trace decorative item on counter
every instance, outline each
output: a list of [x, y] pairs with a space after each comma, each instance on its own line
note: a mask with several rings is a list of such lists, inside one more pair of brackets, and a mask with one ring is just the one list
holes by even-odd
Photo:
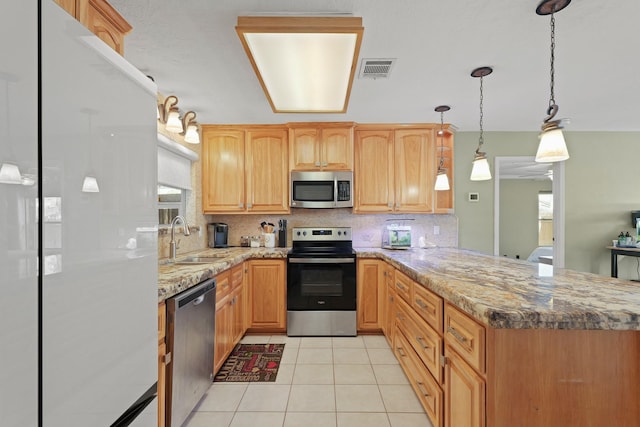
[[271, 232], [272, 233], [265, 233], [264, 236], [264, 246], [267, 248], [271, 248], [275, 247], [275, 233]]
[[260, 247], [260, 236], [251, 236], [250, 239], [250, 247], [255, 248]]
[[240, 246], [243, 247], [249, 247], [250, 243], [249, 242], [250, 239], [249, 236], [245, 235], [240, 237]]
[[619, 235], [618, 236], [618, 246], [621, 247], [625, 245], [625, 237], [623, 232], [621, 231]]

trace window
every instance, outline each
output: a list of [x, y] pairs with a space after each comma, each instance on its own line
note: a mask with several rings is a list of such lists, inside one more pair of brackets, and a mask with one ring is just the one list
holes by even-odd
[[172, 220], [177, 216], [180, 215], [184, 216], [186, 208], [186, 190], [162, 185], [158, 185], [158, 201], [159, 225], [170, 225]]
[[550, 192], [539, 192], [538, 197], [538, 246], [553, 246], [553, 194]]

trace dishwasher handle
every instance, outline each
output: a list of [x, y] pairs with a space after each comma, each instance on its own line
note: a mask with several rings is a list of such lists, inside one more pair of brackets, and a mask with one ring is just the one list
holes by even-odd
[[203, 302], [206, 296], [205, 294], [215, 290], [216, 286], [216, 282], [215, 278], [211, 278], [202, 282], [190, 289], [180, 294], [174, 298], [176, 306], [176, 309], [180, 309], [193, 301], [193, 305], [197, 305]]

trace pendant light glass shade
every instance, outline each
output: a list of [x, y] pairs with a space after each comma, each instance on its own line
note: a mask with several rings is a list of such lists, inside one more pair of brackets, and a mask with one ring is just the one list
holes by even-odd
[[489, 180], [492, 178], [488, 161], [485, 156], [483, 152], [475, 156], [473, 163], [470, 181], [478, 181]]
[[568, 159], [569, 155], [561, 128], [551, 129], [552, 130], [543, 131], [540, 135], [540, 141], [535, 159], [535, 161], [543, 163], [564, 161]]
[[0, 168], [0, 183], [5, 184], [22, 184], [22, 179], [20, 171], [18, 166], [14, 164], [8, 163], [3, 163]]
[[439, 170], [438, 174], [437, 175], [434, 189], [437, 191], [443, 191], [450, 190], [450, 187], [448, 177], [445, 170]]

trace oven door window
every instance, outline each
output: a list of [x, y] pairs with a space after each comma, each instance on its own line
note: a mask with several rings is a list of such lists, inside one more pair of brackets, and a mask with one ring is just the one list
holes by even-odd
[[317, 296], [323, 297], [324, 296], [339, 297], [343, 295], [342, 278], [342, 270], [339, 268], [328, 269], [328, 268], [319, 269], [315, 268], [306, 268], [301, 271], [300, 278], [300, 295], [304, 297]]
[[287, 306], [288, 310], [356, 310], [356, 296], [355, 263], [334, 264], [290, 263], [288, 273]]

